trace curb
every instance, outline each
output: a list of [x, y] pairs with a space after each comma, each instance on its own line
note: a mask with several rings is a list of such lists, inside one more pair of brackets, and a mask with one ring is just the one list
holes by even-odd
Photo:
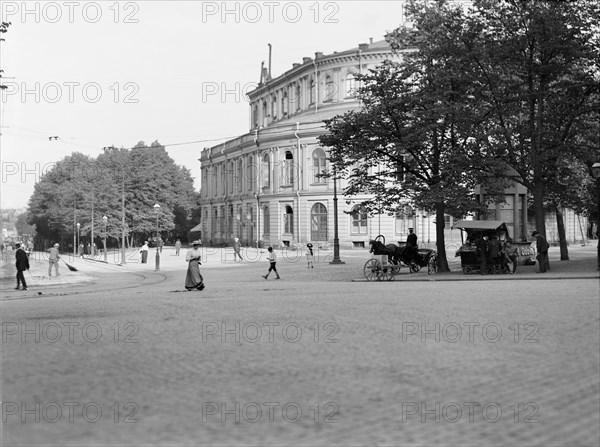
[[420, 278], [402, 278], [402, 279], [394, 277], [394, 279], [387, 281], [370, 281], [365, 278], [360, 278], [352, 279], [351, 282], [391, 282], [395, 281], [406, 282], [445, 282], [472, 281], [495, 281], [499, 280], [503, 281], [520, 280], [572, 280], [591, 279], [596, 280], [600, 279], [600, 276], [527, 276], [497, 275], [496, 277], [493, 275], [485, 275], [492, 277], [484, 278], [464, 275], [466, 277], [443, 277], [443, 275], [429, 275], [431, 276]]

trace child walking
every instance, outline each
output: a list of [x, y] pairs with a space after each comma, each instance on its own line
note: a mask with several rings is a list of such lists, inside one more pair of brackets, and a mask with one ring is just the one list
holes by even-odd
[[270, 266], [268, 271], [266, 275], [263, 276], [263, 278], [268, 279], [268, 277], [271, 271], [274, 271], [276, 275], [276, 279], [280, 279], [280, 277], [277, 271], [276, 266], [276, 255], [272, 247], [268, 247], [268, 259], [270, 263]]
[[306, 253], [307, 263], [307, 268], [314, 268], [314, 261], [313, 246], [311, 243], [307, 243], [307, 249]]

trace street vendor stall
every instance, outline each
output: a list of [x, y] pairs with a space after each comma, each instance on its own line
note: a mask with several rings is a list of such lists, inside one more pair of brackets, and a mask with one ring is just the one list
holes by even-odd
[[[493, 247], [496, 244], [498, 255], [488, 253], [488, 258], [486, 264], [490, 272], [501, 271], [504, 260], [500, 255], [503, 245], [510, 237], [506, 224], [502, 221], [492, 220], [485, 221], [479, 220], [460, 220], [451, 227], [460, 229], [466, 233], [466, 239], [455, 255], [461, 257], [461, 265], [462, 269], [465, 274], [475, 271], [480, 272], [481, 261], [477, 255], [477, 241], [485, 238], [486, 242]], [[512, 241], [513, 245], [517, 248], [518, 258], [518, 264], [523, 265], [531, 265], [535, 264], [534, 257], [534, 250], [530, 247], [530, 242], [524, 241], [518, 242]]]

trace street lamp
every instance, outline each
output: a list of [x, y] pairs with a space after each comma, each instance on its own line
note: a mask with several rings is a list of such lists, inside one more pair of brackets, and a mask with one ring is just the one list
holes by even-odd
[[80, 225], [82, 225], [78, 222], [76, 223], [77, 231], [77, 250], [78, 256], [81, 256], [81, 254], [79, 250], [80, 240]]
[[104, 237], [103, 241], [104, 255], [104, 262], [107, 262], [107, 243], [106, 245], [107, 239], [107, 221], [108, 219], [106, 215], [104, 215], [102, 219], [103, 219], [104, 225]]
[[330, 264], [345, 264], [345, 262], [341, 261], [339, 253], [339, 245], [338, 222], [338, 209], [337, 186], [337, 176], [335, 164], [333, 164], [333, 176], [334, 196], [333, 200], [334, 206], [334, 257]]
[[160, 269], [160, 262], [159, 245], [158, 241], [159, 237], [159, 217], [160, 205], [155, 203], [154, 207], [156, 214], [156, 246], [155, 267], [155, 271], [159, 271]]
[[592, 176], [596, 179], [597, 187], [597, 192], [598, 196], [597, 200], [598, 210], [596, 226], [596, 232], [598, 240], [597, 257], [597, 270], [600, 270], [600, 162], [597, 162], [592, 165]]

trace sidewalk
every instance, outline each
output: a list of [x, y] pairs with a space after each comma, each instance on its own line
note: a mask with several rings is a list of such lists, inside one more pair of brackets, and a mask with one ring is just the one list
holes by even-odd
[[[459, 258], [451, 258], [454, 253], [447, 252], [449, 267], [451, 271], [427, 276], [426, 268], [415, 274], [408, 273], [408, 268], [402, 268], [400, 275], [395, 276], [394, 280], [411, 281], [478, 281], [501, 280], [544, 280], [573, 279], [600, 279], [600, 272], [598, 271], [597, 246], [587, 246], [571, 245], [569, 249], [569, 261], [560, 261], [560, 247], [553, 247], [549, 248], [550, 270], [545, 273], [538, 273], [538, 265], [528, 266], [519, 265], [515, 275], [508, 274], [482, 275], [477, 273], [463, 274]], [[352, 281], [366, 281], [366, 278], [357, 278]]]
[[[187, 265], [185, 258], [186, 249], [182, 249], [179, 256], [175, 256], [175, 248], [166, 246], [160, 256], [159, 273], [155, 269], [155, 251], [151, 250], [146, 264], [140, 263], [137, 249], [127, 252], [127, 263], [122, 265], [120, 252], [116, 251], [108, 253], [106, 264], [101, 256], [95, 260], [87, 258], [75, 258], [71, 255], [63, 255], [62, 259], [78, 270], [70, 271], [64, 262], [60, 263], [60, 276], [47, 277], [48, 263], [43, 252], [34, 252], [30, 257], [31, 269], [25, 276], [29, 288], [35, 287], [64, 285], [91, 282], [107, 274], [122, 273], [156, 274], [171, 272], [185, 272]], [[570, 245], [569, 250], [570, 261], [560, 261], [560, 252], [558, 247], [551, 247], [549, 251], [551, 270], [543, 274], [537, 274], [538, 266], [518, 266], [516, 275], [501, 274], [495, 275], [463, 274], [460, 263], [460, 258], [455, 258], [452, 250], [447, 251], [450, 272], [428, 275], [426, 267], [417, 273], [409, 273], [408, 268], [403, 265], [399, 274], [394, 277], [394, 281], [460, 281], [594, 279], [598, 280], [600, 276], [597, 267], [597, 246], [580, 246]], [[289, 280], [370, 282], [364, 277], [364, 265], [371, 257], [367, 249], [340, 249], [340, 257], [344, 264], [332, 266], [333, 250], [322, 250], [315, 252], [315, 268], [307, 271], [304, 251], [288, 251], [276, 250], [278, 258], [278, 267], [287, 270], [286, 275]], [[203, 247], [202, 270], [221, 269], [243, 269], [238, 273], [252, 274], [251, 270], [260, 268], [261, 273], [266, 264], [266, 250], [246, 247], [241, 251], [245, 262], [234, 262], [229, 249]], [[16, 269], [13, 262], [4, 262], [1, 269], [2, 291], [14, 290]]]

